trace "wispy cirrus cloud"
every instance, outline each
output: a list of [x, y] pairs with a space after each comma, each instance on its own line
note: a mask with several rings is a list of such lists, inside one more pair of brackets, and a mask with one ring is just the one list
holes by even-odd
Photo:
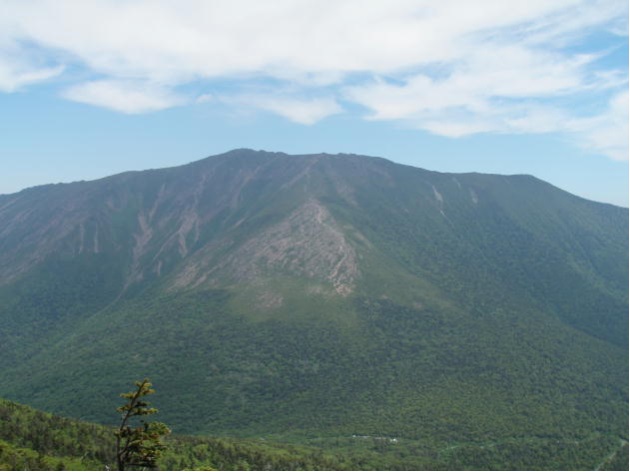
[[328, 97], [305, 98], [273, 93], [260, 94], [246, 94], [229, 97], [223, 97], [222, 102], [230, 104], [236, 104], [241, 106], [252, 107], [268, 111], [300, 124], [309, 125], [313, 124], [329, 116], [342, 112], [342, 108], [335, 99]]
[[54, 77], [61, 75], [65, 67], [61, 65], [53, 67], [42, 67], [38, 68], [28, 64], [24, 64], [19, 61], [13, 61], [6, 59], [0, 61], [0, 91], [5, 92], [14, 92], [26, 86], [37, 83], [46, 81]]
[[591, 117], [573, 119], [570, 123], [571, 131], [583, 147], [588, 148], [617, 160], [628, 160], [629, 151], [628, 147], [629, 141], [628, 125], [629, 117], [629, 95], [627, 89], [613, 96], [603, 112]]
[[[231, 103], [274, 113], [307, 126], [357, 104], [366, 111], [356, 118], [391, 121], [453, 138], [478, 133], [552, 133], [581, 134], [576, 143], [616, 159], [624, 152], [603, 144], [604, 139], [621, 142], [620, 126], [609, 124], [624, 119], [612, 103], [627, 86], [627, 65], [605, 60], [628, 39], [628, 5], [624, 0], [534, 0], [510, 3], [503, 0], [394, 0], [386, 2], [366, 2], [359, 0], [278, 0], [273, 2], [188, 0], [184, 4], [170, 0], [98, 0], [87, 2], [40, 0], [27, 1], [5, 0], [0, 6], [0, 90], [9, 92], [62, 74], [65, 67], [84, 71], [61, 93], [66, 98], [127, 113], [145, 113], [189, 103]], [[2, 49], [2, 44], [34, 44], [48, 55], [45, 66], [27, 57], [18, 67]], [[584, 139], [578, 123], [593, 123], [601, 132]], [[261, 81], [278, 85], [264, 94], [248, 92]], [[192, 84], [199, 97], [184, 100], [182, 89]], [[605, 45], [584, 41], [590, 35], [607, 36]], [[230, 90], [222, 90], [220, 83], [231, 82]]]
[[80, 83], [69, 88], [63, 92], [64, 97], [74, 101], [102, 107], [128, 114], [134, 114], [150, 112], [166, 109], [185, 103], [185, 99], [176, 95], [167, 88], [139, 81], [127, 80], [99, 80]]
[[4, 37], [0, 32], [0, 92], [11, 93], [33, 84], [44, 82], [61, 75], [65, 68], [63, 64], [51, 64], [43, 56], [26, 45], [18, 43], [14, 38]]
[[[604, 146], [603, 139], [587, 138], [598, 129], [608, 129], [607, 136], [621, 131], [619, 126], [612, 126], [611, 119], [618, 123], [624, 119], [617, 111], [611, 113], [609, 109], [585, 116], [576, 116], [569, 107], [557, 103], [563, 100], [570, 105], [575, 97], [596, 92], [603, 93], [627, 86], [627, 78], [618, 72], [603, 73], [591, 69], [592, 62], [598, 59], [597, 55], [581, 54], [568, 57], [561, 54], [535, 50], [518, 45], [485, 47], [473, 51], [454, 66], [453, 70], [436, 78], [421, 73], [409, 76], [401, 83], [391, 83], [379, 80], [346, 88], [345, 93], [349, 100], [362, 105], [369, 111], [367, 118], [374, 120], [398, 120], [412, 127], [427, 130], [435, 134], [452, 137], [460, 137], [480, 133], [542, 133], [559, 132], [580, 134], [579, 142], [619, 160], [620, 147], [612, 154], [607, 151], [612, 147]], [[591, 123], [598, 126], [581, 126], [580, 123]], [[624, 141], [622, 135], [615, 141]]]

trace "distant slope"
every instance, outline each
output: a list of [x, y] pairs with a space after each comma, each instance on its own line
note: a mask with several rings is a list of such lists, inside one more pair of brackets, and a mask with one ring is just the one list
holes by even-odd
[[478, 444], [500, 441], [587, 441], [595, 435], [627, 436], [628, 381], [628, 210], [575, 197], [533, 177], [438, 173], [399, 165], [382, 159], [350, 155], [293, 155], [237, 150], [177, 168], [128, 173], [91, 182], [39, 187], [0, 197], [0, 355], [7, 360], [0, 369], [0, 395], [65, 414], [108, 423], [107, 404], [130, 378], [150, 376], [165, 398], [164, 420], [184, 432], [295, 437], [348, 437], [352, 434], [404, 438], [438, 449], [462, 442]]

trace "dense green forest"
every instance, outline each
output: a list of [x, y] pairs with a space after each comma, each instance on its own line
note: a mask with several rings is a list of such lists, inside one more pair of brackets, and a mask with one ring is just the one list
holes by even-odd
[[[0, 400], [0, 470], [102, 470], [115, 467], [114, 428], [68, 419], [45, 413], [5, 400]], [[168, 470], [200, 469], [205, 470], [314, 470], [351, 469], [353, 464], [313, 447], [284, 445], [259, 441], [223, 438], [190, 437], [175, 435], [167, 439], [168, 448], [160, 459], [159, 469]]]
[[[289, 444], [270, 440], [185, 436], [174, 434], [166, 440], [168, 447], [158, 465], [160, 470], [437, 470], [483, 469], [524, 470], [534, 468], [544, 470], [572, 469], [577, 470], [628, 470], [628, 441], [610, 436], [596, 435], [580, 441], [560, 441], [538, 438], [523, 440], [509, 439], [495, 443], [458, 443], [438, 450], [427, 443], [384, 437], [354, 436], [324, 439], [320, 438]], [[114, 428], [68, 419], [42, 412], [5, 400], [0, 400], [0, 470], [102, 470], [115, 464]]]

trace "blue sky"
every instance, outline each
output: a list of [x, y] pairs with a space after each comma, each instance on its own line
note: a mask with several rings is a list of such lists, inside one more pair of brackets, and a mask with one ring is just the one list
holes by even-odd
[[512, 2], [501, 0], [356, 0], [192, 1], [55, 1], [2, 0], [0, 12], [0, 194], [40, 184], [93, 179], [128, 170], [174, 166], [241, 147], [293, 153], [342, 152], [382, 156], [400, 163], [446, 172], [528, 173], [585, 198], [628, 206], [628, 5], [621, 0], [568, 0]]

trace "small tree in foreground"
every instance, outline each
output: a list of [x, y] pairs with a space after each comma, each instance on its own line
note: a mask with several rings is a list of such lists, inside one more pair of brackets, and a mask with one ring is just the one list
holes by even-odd
[[157, 460], [166, 446], [162, 441], [163, 436], [170, 434], [170, 430], [163, 422], [147, 422], [141, 419], [138, 426], [131, 426], [134, 417], [142, 417], [156, 413], [158, 410], [149, 406], [150, 404], [144, 400], [145, 396], [156, 393], [148, 379], [135, 382], [136, 390], [119, 395], [128, 401], [116, 410], [122, 414], [120, 426], [116, 432], [116, 455], [118, 469], [122, 471], [127, 467], [142, 467], [155, 468]]

